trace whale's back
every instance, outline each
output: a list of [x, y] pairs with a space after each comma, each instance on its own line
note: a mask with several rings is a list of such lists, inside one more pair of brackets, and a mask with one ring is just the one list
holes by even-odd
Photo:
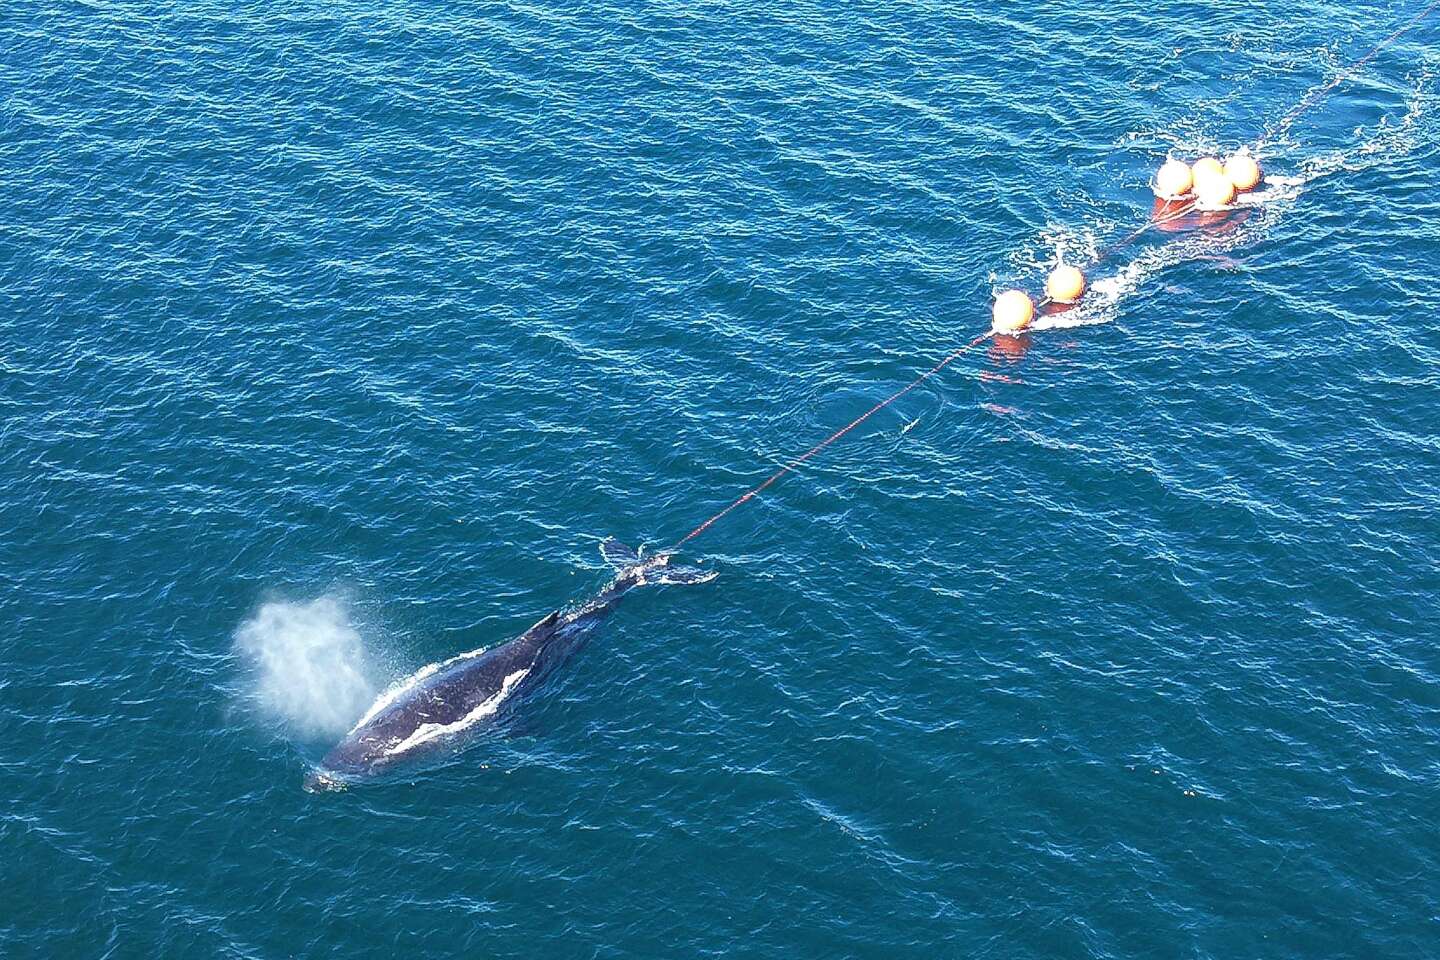
[[426, 746], [472, 728], [494, 715], [530, 674], [534, 665], [533, 648], [518, 639], [491, 649], [457, 657], [429, 675], [404, 685], [403, 692], [361, 721], [322, 761], [323, 768], [339, 773], [368, 773], [383, 765], [397, 761]]

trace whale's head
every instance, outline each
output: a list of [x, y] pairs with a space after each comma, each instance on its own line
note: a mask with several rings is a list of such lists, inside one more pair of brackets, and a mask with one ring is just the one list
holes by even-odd
[[380, 769], [385, 758], [384, 753], [376, 750], [376, 738], [363, 731], [348, 736], [327, 753], [317, 764], [308, 770], [302, 784], [304, 790], [311, 793], [334, 792], [347, 789], [354, 780], [366, 777]]

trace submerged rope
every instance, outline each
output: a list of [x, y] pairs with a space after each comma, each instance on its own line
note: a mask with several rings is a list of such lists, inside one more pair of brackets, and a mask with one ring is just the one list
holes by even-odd
[[1103, 262], [1150, 230], [1167, 223], [1183, 218], [1197, 209], [1196, 201], [1192, 199], [1160, 217], [1154, 217], [1121, 239], [1111, 244], [1099, 252], [1090, 262], [1089, 266], [1093, 267]]
[[1434, 0], [1431, 3], [1374, 46], [1366, 53], [1342, 70], [1326, 84], [1312, 91], [1263, 134], [1255, 145], [1257, 149], [1284, 132], [1307, 110], [1314, 106], [1322, 98], [1364, 66], [1379, 53], [1440, 8], [1440, 0]]
[[[872, 416], [907, 394], [993, 335], [993, 331], [987, 331], [954, 350], [902, 388], [877, 403], [865, 412], [774, 472], [761, 483], [748, 490], [693, 529], [664, 552], [673, 553], [741, 505], [755, 497], [784, 476], [793, 471], [862, 424]], [[1313, 90], [1264, 133], [1256, 142], [1257, 150], [1275, 136], [1284, 132], [1304, 113], [1371, 60], [1380, 52], [1440, 8], [1440, 0], [1434, 1], [1348, 66], [1323, 86]], [[1092, 267], [1103, 262], [1150, 230], [1188, 215], [1197, 208], [1192, 200], [1162, 216], [1152, 219], [1102, 250], [1089, 262]], [[1042, 308], [1053, 301], [1046, 297], [1038, 306]]]

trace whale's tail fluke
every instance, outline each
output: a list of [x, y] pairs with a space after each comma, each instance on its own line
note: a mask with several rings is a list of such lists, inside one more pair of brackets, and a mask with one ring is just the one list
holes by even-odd
[[651, 583], [685, 585], [705, 583], [718, 576], [718, 572], [682, 565], [671, 565], [671, 555], [661, 554], [646, 558], [638, 551], [612, 538], [600, 543], [600, 553], [605, 561], [620, 571], [636, 570], [638, 584]]
[[613, 538], [608, 538], [600, 544], [600, 552], [603, 559], [608, 563], [618, 569], [622, 569], [639, 563], [641, 559], [638, 551], [624, 544]]

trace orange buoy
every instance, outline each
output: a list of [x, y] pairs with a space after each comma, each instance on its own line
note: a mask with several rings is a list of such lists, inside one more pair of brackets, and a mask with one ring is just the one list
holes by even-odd
[[1236, 198], [1236, 187], [1229, 177], [1222, 175], [1197, 178], [1195, 186], [1196, 204], [1200, 209], [1213, 210], [1225, 208]]
[[1064, 304], [1072, 304], [1079, 300], [1086, 288], [1086, 280], [1082, 272], [1076, 267], [1062, 264], [1053, 269], [1047, 279], [1045, 288], [1046, 294], [1052, 301]]
[[1234, 184], [1238, 191], [1247, 191], [1253, 189], [1261, 180], [1261, 170], [1256, 160], [1247, 151], [1242, 150], [1229, 157], [1224, 166], [1224, 173]]
[[1034, 316], [1034, 304], [1030, 297], [1022, 291], [1012, 289], [1001, 293], [994, 302], [992, 332], [1004, 334], [1015, 334], [1029, 326]]
[[1216, 158], [1206, 156], [1195, 161], [1191, 168], [1192, 178], [1197, 185], [1201, 179], [1210, 176], [1220, 176], [1224, 174], [1224, 168]]
[[1169, 159], [1157, 171], [1153, 191], [1157, 197], [1164, 199], [1174, 199], [1185, 195], [1191, 191], [1193, 177], [1189, 165], [1177, 160]]

